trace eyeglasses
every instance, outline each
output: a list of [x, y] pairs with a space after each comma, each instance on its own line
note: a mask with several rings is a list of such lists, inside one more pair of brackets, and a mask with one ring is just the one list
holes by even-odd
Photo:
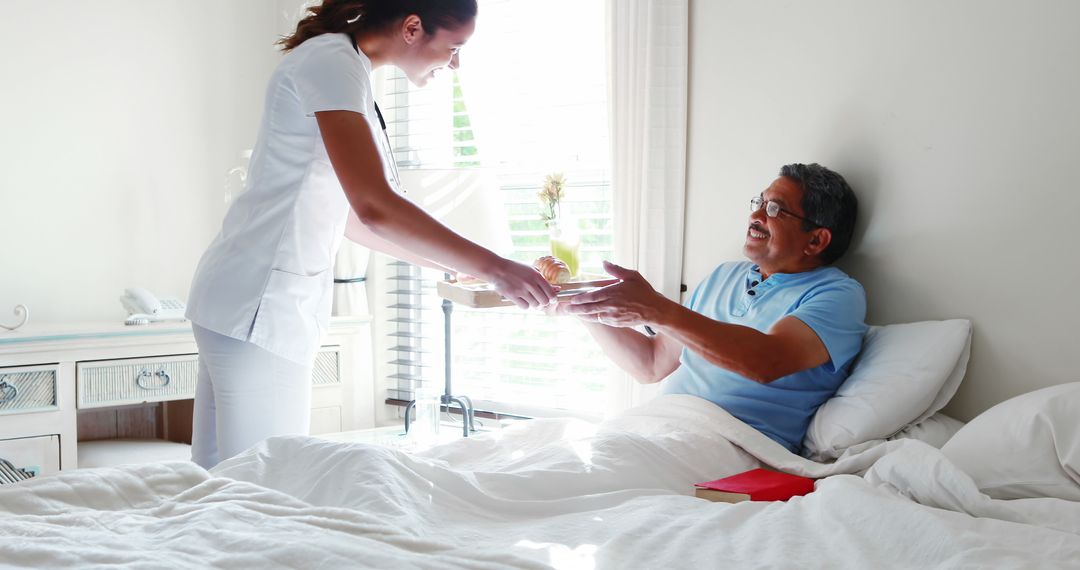
[[800, 216], [780, 206], [778, 202], [771, 200], [766, 201], [762, 196], [755, 196], [750, 200], [751, 212], [755, 212], [764, 208], [766, 215], [770, 218], [776, 218], [781, 212], [798, 219], [822, 228], [827, 228], [829, 227], [802, 216]]

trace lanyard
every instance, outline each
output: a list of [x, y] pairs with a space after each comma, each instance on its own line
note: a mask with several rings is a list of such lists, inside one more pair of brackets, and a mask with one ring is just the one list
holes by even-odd
[[[386, 123], [377, 102], [373, 101], [375, 110], [384, 136], [384, 141], [386, 157], [390, 165], [392, 178], [398, 192], [405, 194], [406, 190], [402, 187], [398, 167], [393, 152], [392, 144], [389, 138]], [[359, 55], [360, 51], [355, 38], [352, 34], [346, 33], [354, 49]]]

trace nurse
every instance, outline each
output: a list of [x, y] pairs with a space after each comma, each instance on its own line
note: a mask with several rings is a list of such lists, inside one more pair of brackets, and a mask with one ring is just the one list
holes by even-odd
[[551, 285], [533, 268], [501, 257], [451, 231], [398, 193], [398, 179], [370, 81], [373, 68], [394, 64], [417, 86], [424, 86], [440, 68], [457, 69], [460, 51], [475, 30], [477, 0], [327, 0], [311, 8], [294, 33], [279, 42], [286, 54], [274, 72], [266, 92], [262, 122], [250, 164], [246, 191], [233, 202], [218, 233], [199, 263], [190, 291], [188, 311], [200, 357], [193, 426], [193, 461], [207, 469], [270, 436], [307, 433], [309, 424], [310, 380], [315, 355], [330, 315], [333, 259], [343, 237], [404, 260], [450, 272], [464, 272], [486, 280], [521, 308], [545, 306], [555, 297]]

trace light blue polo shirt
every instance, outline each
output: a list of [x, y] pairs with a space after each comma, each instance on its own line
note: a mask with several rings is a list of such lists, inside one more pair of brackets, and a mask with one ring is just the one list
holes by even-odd
[[721, 265], [695, 289], [686, 307], [717, 321], [746, 326], [765, 332], [785, 316], [794, 316], [813, 329], [828, 350], [831, 360], [820, 366], [785, 376], [767, 384], [758, 383], [711, 363], [701, 356], [684, 348], [680, 358], [680, 367], [662, 382], [662, 392], [695, 395], [716, 403], [733, 415], [798, 454], [810, 420], [818, 407], [834, 394], [847, 376], [849, 365], [860, 350], [863, 337], [867, 330], [865, 322], [866, 303], [864, 290], [858, 282], [835, 267], [827, 266], [796, 274], [774, 274], [764, 281], [758, 267], [750, 262], [732, 262]]

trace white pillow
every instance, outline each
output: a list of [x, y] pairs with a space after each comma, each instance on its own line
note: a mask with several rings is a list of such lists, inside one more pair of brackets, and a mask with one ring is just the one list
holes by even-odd
[[944, 407], [955, 393], [964, 375], [970, 354], [971, 322], [964, 319], [872, 326], [864, 338], [862, 350], [853, 365], [850, 374], [836, 394], [818, 409], [811, 421], [803, 443], [804, 455], [819, 462], [837, 458], [849, 447], [870, 440], [889, 438], [909, 426], [923, 421]]
[[1011, 499], [1041, 497], [1053, 497], [1080, 502], [1080, 381], [1046, 388], [1018, 396], [994, 406], [971, 421], [943, 446], [942, 453], [973, 479], [982, 492], [996, 499]]
[[889, 440], [914, 439], [921, 441], [939, 449], [957, 433], [965, 424], [960, 421], [942, 413], [938, 412], [921, 422], [907, 426], [901, 431], [889, 438]]

